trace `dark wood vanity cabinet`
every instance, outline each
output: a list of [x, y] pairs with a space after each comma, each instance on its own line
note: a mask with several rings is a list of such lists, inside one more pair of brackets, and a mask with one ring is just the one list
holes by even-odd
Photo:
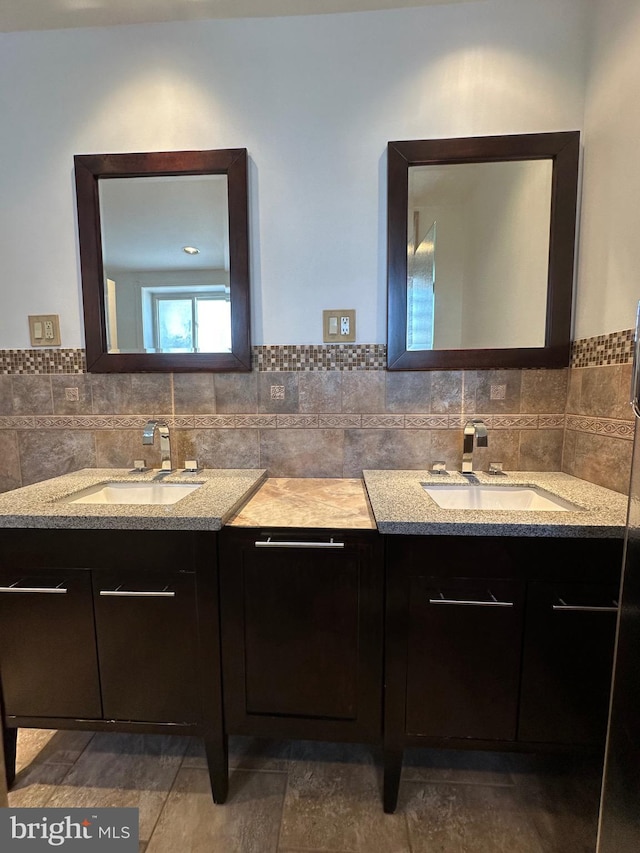
[[220, 585], [225, 723], [228, 733], [348, 741], [379, 741], [381, 733], [383, 620], [383, 542], [376, 531], [358, 532], [290, 529], [266, 532], [258, 529], [226, 528], [220, 533]]
[[218, 607], [215, 533], [183, 531], [39, 530], [0, 530], [0, 679], [5, 743], [11, 780], [17, 727], [68, 728], [196, 735], [205, 738], [214, 798], [224, 802], [227, 787], [226, 744], [222, 728]]
[[622, 557], [622, 540], [499, 537], [387, 536], [387, 560], [385, 659], [385, 811], [395, 810], [403, 749], [408, 746], [546, 749], [571, 746], [600, 746], [604, 743], [613, 656], [617, 600]]

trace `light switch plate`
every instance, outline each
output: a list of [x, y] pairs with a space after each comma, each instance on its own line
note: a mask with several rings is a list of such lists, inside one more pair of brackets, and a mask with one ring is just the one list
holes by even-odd
[[61, 345], [59, 315], [28, 315], [31, 345], [33, 347], [52, 347]]
[[[356, 326], [355, 309], [334, 309], [323, 311], [323, 343], [347, 343], [356, 341]], [[348, 333], [343, 335], [342, 330], [348, 326]]]

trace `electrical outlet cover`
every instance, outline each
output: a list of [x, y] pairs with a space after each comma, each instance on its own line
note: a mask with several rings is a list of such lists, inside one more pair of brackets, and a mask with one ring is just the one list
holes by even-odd
[[[356, 341], [356, 313], [355, 309], [332, 309], [323, 311], [323, 343], [347, 343]], [[346, 334], [341, 332], [347, 325], [349, 330]]]

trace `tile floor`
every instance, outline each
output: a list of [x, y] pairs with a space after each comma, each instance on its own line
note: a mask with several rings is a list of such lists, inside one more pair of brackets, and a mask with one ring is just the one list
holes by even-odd
[[203, 752], [198, 740], [173, 737], [20, 730], [18, 750], [18, 778], [9, 799], [12, 807], [130, 806], [140, 809], [140, 851], [147, 853], [353, 853], [594, 853], [600, 768], [595, 760], [488, 753], [415, 750], [406, 752], [397, 814], [384, 815], [381, 804], [381, 772], [379, 751], [361, 746], [231, 739], [230, 798], [225, 806], [213, 805]]

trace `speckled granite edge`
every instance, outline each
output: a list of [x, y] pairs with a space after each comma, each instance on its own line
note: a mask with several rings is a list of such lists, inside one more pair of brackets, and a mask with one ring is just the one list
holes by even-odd
[[[8, 492], [0, 494], [0, 528], [130, 529], [135, 530], [220, 530], [225, 522], [256, 490], [266, 478], [266, 469], [205, 469], [192, 474], [180, 472], [160, 476], [158, 471], [138, 473], [122, 469], [82, 469], [82, 470]], [[130, 505], [68, 504], [66, 498], [88, 487], [109, 482], [149, 482], [160, 480], [169, 483], [200, 483], [199, 488], [176, 503], [169, 505]]]
[[490, 485], [534, 485], [579, 506], [580, 510], [555, 513], [507, 510], [454, 510], [441, 508], [423, 491], [421, 483], [444, 484], [466, 484], [466, 480], [461, 474], [452, 472], [445, 476], [432, 475], [429, 471], [399, 471], [365, 470], [363, 475], [372, 509], [379, 531], [384, 534], [425, 535], [580, 537], [601, 538], [623, 538], [626, 521], [627, 499], [624, 495], [560, 472], [508, 472], [503, 478], [481, 473], [477, 474], [478, 482]]

